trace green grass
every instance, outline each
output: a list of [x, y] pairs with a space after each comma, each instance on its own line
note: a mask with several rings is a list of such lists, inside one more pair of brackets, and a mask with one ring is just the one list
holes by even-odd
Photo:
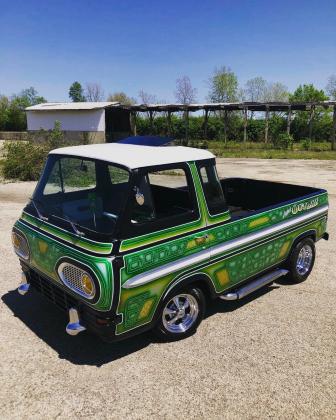
[[273, 149], [265, 150], [255, 150], [251, 149], [243, 150], [221, 150], [209, 148], [217, 157], [232, 158], [247, 158], [270, 159], [305, 159], [328, 160], [336, 160], [336, 151], [326, 151], [322, 152], [306, 151], [289, 151]]
[[310, 150], [305, 150], [302, 143], [294, 143], [293, 148], [289, 150], [276, 149], [272, 144], [256, 143], [227, 142], [227, 143], [222, 142], [208, 141], [208, 147], [217, 157], [238, 158], [249, 158], [272, 159], [309, 159], [332, 160], [336, 160], [336, 151], [331, 151], [331, 146], [330, 142], [312, 142], [311, 145]]

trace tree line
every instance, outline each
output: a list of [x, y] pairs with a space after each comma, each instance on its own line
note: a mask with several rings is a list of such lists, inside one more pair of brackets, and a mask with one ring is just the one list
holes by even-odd
[[[261, 102], [284, 101], [294, 102], [298, 101], [309, 102], [317, 102], [331, 99], [336, 101], [336, 75], [330, 75], [325, 89], [319, 89], [311, 84], [301, 84], [293, 92], [289, 92], [288, 88], [280, 82], [269, 82], [260, 76], [248, 80], [243, 86], [239, 85], [237, 76], [229, 67], [223, 66], [215, 69], [207, 81], [208, 89], [207, 102], [216, 102], [257, 101]], [[26, 130], [26, 118], [24, 108], [48, 101], [40, 95], [33, 86], [9, 97], [0, 94], [0, 131], [21, 131]], [[128, 95], [122, 89], [106, 95], [100, 84], [96, 82], [89, 82], [83, 85], [78, 80], [71, 84], [68, 91], [69, 99], [74, 102], [92, 101], [97, 102], [106, 100], [128, 105], [136, 103], [149, 104], [166, 103], [165, 99], [160, 99], [154, 94], [146, 92], [142, 89], [138, 92], [138, 99]], [[199, 100], [197, 88], [193, 86], [189, 76], [185, 75], [177, 78], [174, 94], [176, 102], [183, 104], [195, 103]], [[323, 110], [316, 110], [314, 117], [314, 130], [313, 137], [321, 139], [327, 139], [332, 126], [332, 119], [329, 111]], [[294, 114], [293, 129], [294, 137], [299, 139], [306, 136], [308, 116], [303, 112], [298, 112]], [[242, 129], [242, 116], [236, 112], [231, 114], [228, 123], [228, 137], [232, 140], [239, 140]], [[223, 130], [223, 122], [219, 114], [214, 113], [209, 119], [209, 138], [221, 139]], [[249, 134], [249, 139], [257, 140], [262, 137], [261, 133], [264, 122], [250, 111]], [[145, 113], [138, 124], [140, 132], [145, 133], [153, 129], [159, 133], [163, 130], [160, 116], [154, 117], [154, 126], [147, 121]], [[202, 132], [202, 117], [194, 116], [189, 119], [190, 128], [189, 133], [191, 138], [201, 138]], [[276, 136], [276, 126], [279, 130], [286, 124], [284, 115], [275, 112], [271, 119], [271, 132]], [[181, 135], [183, 124], [175, 118], [173, 122], [173, 132], [178, 139]]]

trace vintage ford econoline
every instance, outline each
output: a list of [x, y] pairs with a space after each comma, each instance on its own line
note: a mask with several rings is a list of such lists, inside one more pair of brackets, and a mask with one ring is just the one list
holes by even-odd
[[69, 313], [68, 334], [75, 335], [86, 329], [109, 341], [119, 340], [152, 328], [163, 338], [172, 340], [184, 337], [194, 332], [202, 320], [206, 306], [216, 297], [226, 300], [239, 299], [285, 275], [293, 282], [301, 282], [307, 278], [313, 267], [315, 256], [315, 242], [322, 238], [328, 239], [326, 228], [328, 208], [328, 198], [325, 190], [302, 186], [240, 178], [219, 179], [216, 171], [215, 157], [208, 151], [184, 147], [154, 147], [119, 144], [101, 144], [66, 147], [50, 152], [43, 172], [32, 198], [13, 228], [13, 245], [22, 265], [22, 281], [18, 289], [22, 295], [32, 288], [40, 292], [53, 303]]

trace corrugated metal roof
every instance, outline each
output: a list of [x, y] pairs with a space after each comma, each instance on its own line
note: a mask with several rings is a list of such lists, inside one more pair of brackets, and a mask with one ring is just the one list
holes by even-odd
[[64, 103], [58, 102], [54, 103], [49, 102], [31, 106], [26, 108], [26, 111], [51, 111], [74, 110], [86, 110], [101, 109], [113, 106], [118, 106], [120, 102], [76, 102]]

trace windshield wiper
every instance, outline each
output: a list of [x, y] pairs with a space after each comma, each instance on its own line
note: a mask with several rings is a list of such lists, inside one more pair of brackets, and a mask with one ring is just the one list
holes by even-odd
[[38, 208], [34, 199], [32, 198], [30, 198], [30, 201], [33, 205], [39, 218], [40, 219], [44, 221], [48, 221], [48, 217], [42, 215]]
[[54, 214], [52, 214], [51, 217], [57, 218], [61, 220], [66, 221], [70, 224], [75, 234], [82, 237], [83, 236], [85, 236], [85, 233], [76, 228], [76, 224], [65, 214], [62, 215], [65, 217], [61, 217]]

